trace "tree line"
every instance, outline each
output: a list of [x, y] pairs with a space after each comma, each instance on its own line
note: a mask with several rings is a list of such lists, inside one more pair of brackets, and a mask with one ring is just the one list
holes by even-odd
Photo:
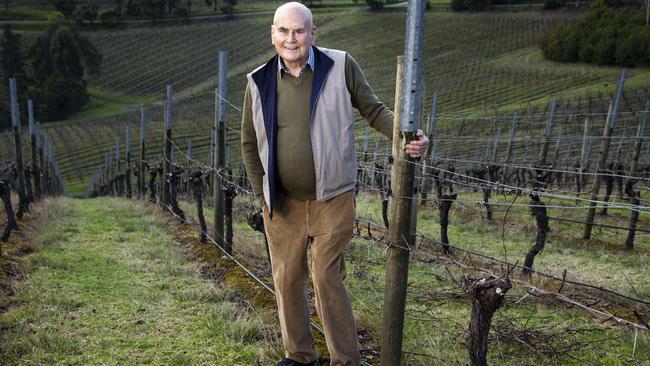
[[[0, 53], [3, 81], [0, 90], [0, 129], [10, 128], [9, 81], [10, 77], [16, 79], [19, 94], [33, 100], [35, 111], [41, 122], [61, 120], [77, 112], [88, 102], [90, 97], [86, 87], [90, 75], [99, 72], [102, 56], [87, 38], [80, 34], [73, 24], [67, 22], [63, 19], [57, 19], [51, 23], [43, 33], [39, 34], [34, 43], [27, 48], [23, 47], [20, 35], [12, 32], [10, 25], [6, 24], [0, 41]], [[21, 114], [26, 114], [25, 110], [21, 107]]]
[[614, 65], [630, 67], [646, 66], [650, 64], [650, 27], [647, 23], [645, 11], [641, 12], [638, 7], [612, 8], [604, 0], [600, 0], [593, 4], [586, 18], [574, 25], [561, 25], [555, 28], [540, 40], [541, 47], [545, 58], [560, 62], [579, 62], [592, 63], [600, 65]]
[[[171, 16], [183, 19], [189, 19], [191, 13], [194, 0], [112, 0], [112, 6], [102, 8], [96, 3], [90, 3], [78, 4], [76, 0], [50, 0], [51, 4], [67, 18], [79, 22], [85, 22], [93, 26], [97, 21], [105, 25], [117, 25], [122, 23], [127, 18], [151, 18], [154, 22], [159, 19]], [[220, 11], [228, 15], [232, 15], [238, 0], [203, 0], [207, 6], [213, 9], [213, 11]]]

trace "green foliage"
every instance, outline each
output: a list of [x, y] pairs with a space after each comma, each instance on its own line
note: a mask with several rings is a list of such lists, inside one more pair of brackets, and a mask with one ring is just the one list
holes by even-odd
[[88, 101], [89, 97], [85, 87], [81, 82], [65, 78], [61, 73], [57, 71], [52, 74], [36, 91], [35, 99], [37, 102], [37, 111], [39, 116], [43, 116], [50, 120], [61, 120], [79, 111], [84, 104]]
[[0, 129], [11, 127], [9, 92], [9, 79], [12, 78], [16, 79], [17, 89], [19, 96], [26, 96], [29, 84], [29, 80], [25, 71], [25, 58], [21, 50], [21, 44], [20, 35], [13, 33], [9, 24], [5, 24], [3, 34], [0, 40], [0, 56], [3, 79], [0, 88], [0, 98], [2, 98], [0, 104]]
[[383, 9], [383, 4], [385, 3], [381, 0], [366, 0], [366, 4], [370, 7], [371, 10], [375, 10], [376, 11]]
[[56, 8], [55, 9], [65, 15], [66, 19], [67, 18], [71, 17], [75, 9], [76, 5], [76, 4], [75, 0], [51, 0], [52, 5]]
[[35, 80], [37, 84], [35, 95], [36, 108], [42, 121], [48, 121], [61, 119], [77, 112], [88, 100], [88, 95], [85, 89], [87, 75], [97, 73], [101, 62], [101, 56], [88, 39], [80, 35], [72, 24], [58, 23], [52, 25], [42, 34], [38, 37], [29, 51]]
[[545, 0], [543, 9], [546, 10], [552, 10], [559, 9], [562, 5], [562, 4], [560, 0]]
[[465, 0], [452, 0], [450, 5], [452, 10], [456, 12], [467, 10], [467, 7], [465, 3]]
[[493, 3], [491, 0], [451, 0], [450, 6], [452, 10], [458, 12], [467, 10], [476, 11], [482, 11], [486, 9], [489, 5]]
[[120, 15], [116, 10], [111, 9], [107, 9], [102, 11], [99, 13], [98, 19], [103, 25], [110, 26], [114, 26], [120, 23], [121, 16]]
[[49, 14], [47, 18], [48, 22], [53, 23], [57, 23], [65, 21], [65, 16], [62, 12], [58, 11], [54, 11]]
[[73, 18], [79, 22], [85, 21], [90, 22], [91, 26], [94, 26], [94, 23], [98, 16], [98, 4], [85, 4], [76, 8], [73, 14]]
[[237, 3], [237, 0], [223, 0], [221, 7], [220, 5], [220, 10], [224, 13], [229, 15], [230, 16], [234, 13], [234, 9]]
[[544, 56], [548, 59], [561, 62], [575, 62], [594, 63], [600, 65], [614, 65], [630, 67], [650, 65], [650, 27], [644, 24], [644, 15], [636, 13], [630, 9], [614, 12], [602, 1], [598, 1], [592, 7], [588, 15], [585, 19], [574, 26], [558, 26], [542, 38], [540, 43]]
[[187, 7], [185, 6], [179, 6], [175, 7], [172, 13], [174, 17], [176, 17], [185, 20], [189, 20], [189, 11]]

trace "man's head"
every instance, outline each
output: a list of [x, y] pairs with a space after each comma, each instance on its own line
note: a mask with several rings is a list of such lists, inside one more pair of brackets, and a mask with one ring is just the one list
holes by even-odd
[[271, 31], [272, 42], [275, 47], [277, 53], [281, 56], [284, 61], [286, 66], [290, 68], [304, 65], [308, 59], [310, 46], [315, 43], [316, 37], [316, 28], [313, 24], [312, 14], [308, 8], [297, 2], [289, 2], [278, 7], [275, 13]]

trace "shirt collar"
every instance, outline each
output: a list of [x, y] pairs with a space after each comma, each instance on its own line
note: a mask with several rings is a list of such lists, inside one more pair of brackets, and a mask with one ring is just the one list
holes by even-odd
[[[311, 46], [309, 49], [308, 59], [307, 62], [301, 70], [299, 76], [303, 73], [306, 67], [309, 66], [313, 72], [315, 69], [315, 61], [313, 49]], [[278, 57], [278, 67], [280, 74], [280, 76], [282, 76], [286, 73], [290, 74], [289, 70], [285, 67], [284, 63], [281, 57]]]

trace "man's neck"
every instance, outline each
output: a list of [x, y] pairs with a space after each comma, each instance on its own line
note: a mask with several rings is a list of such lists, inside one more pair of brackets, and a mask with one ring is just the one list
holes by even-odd
[[282, 63], [286, 69], [292, 76], [297, 77], [301, 74], [301, 71], [305, 68], [307, 63], [307, 59], [298, 61], [296, 62], [288, 62], [281, 58]]

